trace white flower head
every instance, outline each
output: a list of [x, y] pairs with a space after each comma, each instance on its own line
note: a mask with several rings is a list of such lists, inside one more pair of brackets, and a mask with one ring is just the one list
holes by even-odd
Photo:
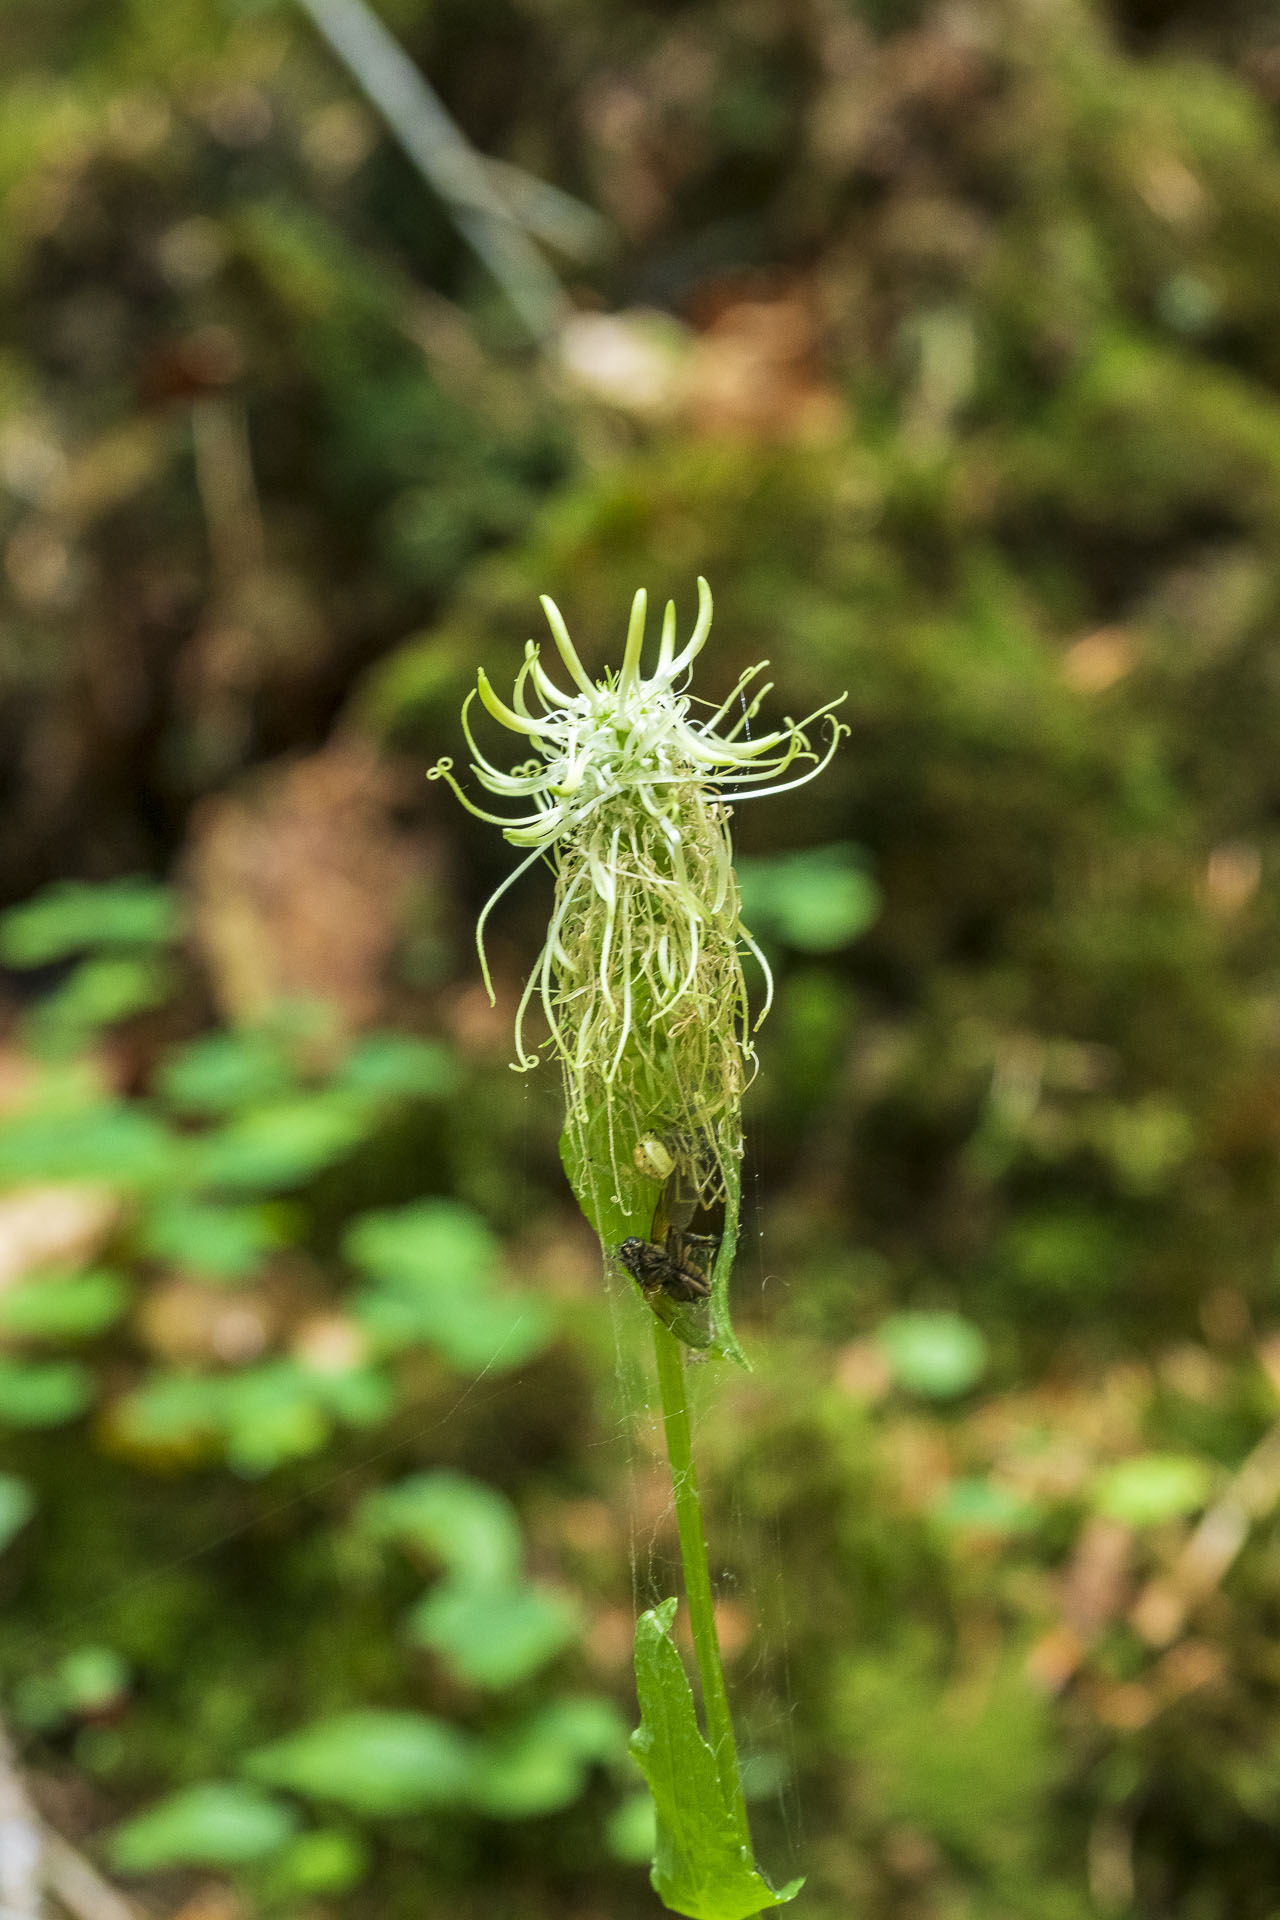
[[[698, 1191], [710, 1198], [721, 1189], [726, 1158], [740, 1152], [740, 1101], [754, 1064], [742, 951], [755, 952], [766, 979], [762, 1020], [773, 995], [768, 964], [741, 922], [728, 825], [733, 803], [804, 784], [828, 764], [847, 728], [831, 715], [837, 701], [754, 739], [749, 731], [772, 684], [756, 685], [767, 661], [745, 672], [720, 706], [707, 712], [687, 691], [690, 668], [709, 637], [713, 603], [707, 581], [698, 578], [698, 619], [688, 642], [677, 651], [675, 604], [668, 602], [653, 672], [642, 672], [647, 594], [634, 598], [621, 670], [594, 683], [586, 674], [557, 607], [544, 595], [542, 604], [572, 691], [564, 691], [544, 670], [537, 645], [529, 641], [509, 706], [497, 696], [482, 669], [461, 716], [476, 778], [488, 792], [527, 807], [513, 819], [479, 808], [461, 791], [446, 757], [434, 769], [473, 814], [501, 827], [508, 841], [531, 851], [487, 901], [477, 924], [477, 944], [491, 1002], [493, 993], [484, 945], [484, 928], [496, 902], [529, 866], [546, 857], [556, 872], [555, 903], [541, 953], [530, 974], [515, 1017], [516, 1067], [537, 1064], [524, 1039], [527, 1014], [536, 994], [565, 1077], [568, 1135], [582, 1147], [603, 1118], [613, 1171], [643, 1138], [665, 1140]], [[476, 697], [495, 721], [528, 741], [534, 756], [504, 773], [481, 752], [470, 729], [470, 707]], [[811, 746], [806, 729], [824, 717], [829, 735], [821, 754]]]

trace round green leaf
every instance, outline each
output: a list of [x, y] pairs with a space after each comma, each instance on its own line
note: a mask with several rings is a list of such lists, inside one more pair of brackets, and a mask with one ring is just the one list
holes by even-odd
[[123, 1435], [136, 1446], [183, 1447], [205, 1441], [218, 1431], [221, 1419], [226, 1381], [219, 1377], [182, 1373], [159, 1373], [146, 1380], [118, 1404], [114, 1413]]
[[111, 1325], [127, 1307], [129, 1296], [128, 1284], [118, 1275], [104, 1270], [75, 1274], [45, 1272], [0, 1291], [0, 1330], [26, 1339], [70, 1339], [91, 1337]]
[[383, 1098], [437, 1098], [449, 1095], [457, 1086], [457, 1068], [449, 1051], [442, 1045], [394, 1033], [372, 1034], [358, 1042], [336, 1073], [335, 1083], [338, 1087]]
[[463, 1733], [446, 1723], [417, 1713], [370, 1710], [353, 1711], [315, 1724], [250, 1756], [245, 1766], [253, 1778], [309, 1796], [338, 1803], [367, 1816], [394, 1816], [457, 1803], [465, 1797], [471, 1778], [471, 1743]]
[[250, 1475], [269, 1472], [287, 1460], [307, 1457], [322, 1448], [330, 1433], [330, 1421], [311, 1374], [294, 1361], [280, 1360], [245, 1370], [228, 1378], [223, 1389], [221, 1410], [226, 1429], [228, 1461], [240, 1471]]
[[75, 1112], [18, 1114], [0, 1126], [0, 1181], [11, 1182], [76, 1180], [108, 1182], [114, 1186], [152, 1183], [172, 1175], [181, 1150], [178, 1142], [156, 1118], [124, 1103], [104, 1102]]
[[352, 1095], [316, 1094], [309, 1098], [284, 1101], [242, 1113], [202, 1142], [199, 1163], [206, 1183], [240, 1190], [270, 1189], [300, 1185], [349, 1153], [369, 1133], [370, 1115], [363, 1101]]
[[140, 1225], [140, 1240], [144, 1250], [156, 1257], [180, 1265], [190, 1273], [211, 1279], [231, 1281], [249, 1278], [259, 1268], [268, 1254], [288, 1237], [287, 1205], [223, 1205], [165, 1196], [149, 1211]]
[[559, 1810], [581, 1797], [591, 1765], [616, 1763], [625, 1749], [625, 1729], [614, 1704], [601, 1699], [570, 1696], [552, 1703], [515, 1728], [489, 1742], [478, 1754], [471, 1797], [474, 1804], [494, 1817], [516, 1819], [535, 1817]]
[[184, 1112], [220, 1116], [280, 1099], [294, 1092], [299, 1077], [278, 1034], [256, 1031], [206, 1034], [175, 1051], [165, 1061], [158, 1076], [157, 1088], [169, 1104]]
[[171, 890], [138, 876], [98, 885], [72, 881], [54, 884], [25, 904], [7, 912], [0, 921], [0, 959], [12, 967], [39, 967], [89, 949], [166, 945], [175, 940], [181, 928], [178, 898]]
[[395, 1540], [424, 1550], [474, 1587], [484, 1585], [505, 1586], [516, 1580], [521, 1556], [521, 1536], [513, 1505], [493, 1486], [445, 1468], [418, 1474], [369, 1496], [359, 1511], [359, 1526], [377, 1538]]
[[1011, 1489], [986, 1479], [971, 1478], [952, 1481], [933, 1511], [934, 1517], [946, 1527], [958, 1531], [1009, 1533], [1022, 1531], [1035, 1525], [1040, 1513], [1033, 1503]]
[[652, 1796], [647, 1790], [630, 1795], [616, 1807], [606, 1823], [605, 1832], [610, 1854], [627, 1864], [647, 1865], [655, 1853], [657, 1831], [656, 1810]]
[[366, 1876], [370, 1860], [369, 1849], [356, 1835], [330, 1829], [320, 1829], [299, 1834], [274, 1864], [270, 1876], [271, 1892], [278, 1896], [337, 1896], [349, 1891]]
[[835, 843], [815, 850], [785, 854], [772, 859], [740, 862], [739, 871], [744, 918], [756, 933], [769, 933], [800, 952], [818, 954], [832, 952], [850, 944], [875, 921], [880, 909], [880, 891], [866, 870], [862, 851], [851, 843]]
[[79, 1042], [90, 1031], [110, 1025], [162, 1004], [172, 990], [173, 980], [169, 965], [155, 956], [122, 954], [84, 959], [51, 995], [42, 1000], [34, 1016], [38, 1032], [67, 1032]]
[[207, 1783], [174, 1794], [118, 1830], [110, 1847], [115, 1865], [124, 1872], [139, 1873], [177, 1866], [231, 1867], [261, 1861], [285, 1846], [298, 1823], [294, 1811], [242, 1784]]
[[0, 1424], [23, 1428], [54, 1427], [78, 1417], [90, 1404], [93, 1391], [92, 1376], [80, 1364], [68, 1362], [26, 1363], [0, 1357]]
[[1094, 1486], [1094, 1506], [1100, 1513], [1134, 1527], [1154, 1525], [1181, 1518], [1202, 1508], [1209, 1497], [1213, 1476], [1210, 1464], [1192, 1456], [1152, 1453], [1118, 1463], [1102, 1473]]
[[57, 1682], [64, 1705], [75, 1713], [95, 1713], [113, 1704], [126, 1693], [129, 1683], [129, 1666], [113, 1649], [100, 1646], [88, 1646], [74, 1650], [63, 1659], [58, 1669]]
[[35, 1497], [28, 1483], [13, 1475], [0, 1473], [0, 1551], [6, 1546], [33, 1515], [36, 1505]]
[[443, 1289], [438, 1293], [415, 1298], [398, 1287], [380, 1286], [361, 1289], [351, 1301], [352, 1312], [383, 1352], [394, 1352], [410, 1345], [432, 1345], [450, 1365], [467, 1372], [482, 1368], [500, 1371], [515, 1367], [543, 1348], [551, 1333], [551, 1317], [545, 1304], [533, 1296]]
[[410, 1615], [410, 1634], [442, 1656], [461, 1680], [470, 1685], [506, 1689], [538, 1671], [576, 1637], [577, 1619], [573, 1608], [562, 1598], [525, 1583], [507, 1588], [476, 1587], [465, 1580], [442, 1581]]
[[433, 1199], [398, 1209], [370, 1213], [357, 1220], [345, 1238], [344, 1251], [354, 1264], [386, 1286], [411, 1293], [432, 1292], [440, 1288], [467, 1289], [488, 1275], [497, 1257], [497, 1241], [478, 1214], [458, 1203]]
[[875, 1337], [899, 1386], [930, 1399], [951, 1399], [969, 1390], [982, 1376], [988, 1364], [988, 1344], [979, 1329], [956, 1313], [947, 1311], [920, 1311], [893, 1315], [881, 1323]]

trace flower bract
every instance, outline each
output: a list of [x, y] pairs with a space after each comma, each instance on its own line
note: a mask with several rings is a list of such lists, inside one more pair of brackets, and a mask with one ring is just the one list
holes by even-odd
[[[589, 1136], [604, 1138], [613, 1170], [646, 1138], [663, 1142], [699, 1195], [712, 1199], [722, 1188], [725, 1159], [740, 1152], [740, 1102], [754, 1062], [742, 953], [754, 951], [765, 976], [764, 1018], [773, 991], [768, 966], [741, 921], [728, 822], [737, 803], [802, 784], [827, 766], [846, 728], [831, 713], [838, 701], [756, 736], [751, 731], [772, 683], [759, 684], [767, 661], [743, 674], [725, 700], [713, 709], [688, 693], [691, 667], [708, 639], [712, 615], [711, 589], [700, 577], [698, 618], [687, 642], [677, 645], [675, 604], [666, 607], [655, 658], [644, 670], [646, 594], [635, 595], [620, 669], [589, 678], [554, 602], [541, 600], [567, 688], [548, 672], [537, 646], [530, 640], [508, 704], [497, 695], [482, 669], [461, 714], [475, 777], [483, 788], [516, 810], [504, 815], [477, 805], [460, 787], [446, 758], [432, 770], [476, 816], [496, 824], [526, 856], [489, 899], [478, 920], [477, 938], [486, 985], [493, 996], [483, 937], [496, 902], [528, 868], [545, 859], [556, 871], [555, 899], [542, 950], [527, 980], [515, 1017], [516, 1066], [536, 1063], [526, 1035], [530, 1008], [537, 1001], [565, 1077], [568, 1133], [586, 1153]], [[474, 703], [527, 746], [528, 757], [506, 770], [478, 746], [472, 727]], [[827, 730], [821, 752], [811, 744], [808, 730], [821, 719]]]

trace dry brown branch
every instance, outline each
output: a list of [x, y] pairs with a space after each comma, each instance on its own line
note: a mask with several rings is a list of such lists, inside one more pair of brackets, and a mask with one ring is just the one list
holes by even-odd
[[76, 1920], [139, 1920], [138, 1909], [110, 1884], [82, 1854], [59, 1834], [46, 1825], [42, 1830], [44, 1880], [49, 1889]]
[[17, 1767], [15, 1756], [4, 1730], [0, 1725], [0, 1920], [41, 1920], [42, 1833], [38, 1817], [28, 1797]]
[[1189, 1616], [1219, 1585], [1246, 1541], [1252, 1523], [1274, 1508], [1280, 1497], [1280, 1425], [1276, 1423], [1249, 1454], [1220, 1497], [1204, 1512], [1169, 1573], [1153, 1578], [1136, 1601], [1130, 1618], [1139, 1633], [1152, 1646], [1169, 1646], [1182, 1632]]

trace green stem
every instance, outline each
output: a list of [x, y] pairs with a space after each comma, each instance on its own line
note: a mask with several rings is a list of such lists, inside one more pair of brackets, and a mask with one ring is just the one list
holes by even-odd
[[677, 1522], [696, 1661], [699, 1670], [707, 1731], [724, 1797], [742, 1834], [743, 1845], [750, 1846], [749, 1826], [715, 1622], [710, 1574], [692, 1446], [682, 1344], [655, 1316], [653, 1329], [666, 1441], [672, 1477]]

